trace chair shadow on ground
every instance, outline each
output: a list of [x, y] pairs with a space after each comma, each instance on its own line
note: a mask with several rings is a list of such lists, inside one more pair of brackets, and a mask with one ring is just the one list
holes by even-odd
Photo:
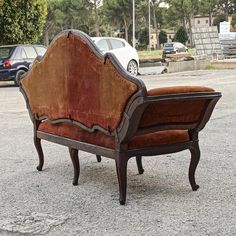
[[[131, 196], [137, 196], [138, 199], [149, 197], [152, 195], [161, 196], [159, 195], [171, 196], [175, 195], [182, 196], [192, 192], [191, 187], [188, 182], [187, 175], [182, 178], [187, 180], [183, 182], [184, 181], [175, 182], [179, 177], [174, 172], [171, 176], [169, 173], [164, 175], [158, 173], [158, 168], [153, 174], [148, 167], [148, 165], [145, 169], [145, 161], [144, 166], [145, 172], [141, 175], [139, 175], [134, 159], [128, 163], [128, 194]], [[84, 164], [81, 157], [81, 171], [78, 186], [73, 186], [73, 188], [77, 189], [79, 195], [80, 190], [80, 186], [85, 186], [93, 188], [98, 185], [98, 191], [102, 190], [105, 194], [107, 193], [113, 196], [118, 190], [118, 182], [115, 169], [115, 165], [112, 165], [112, 160], [108, 160], [104, 158], [100, 164], [96, 160], [96, 156], [94, 156], [94, 160], [89, 161]], [[70, 162], [68, 160], [67, 164], [58, 162], [51, 165], [47, 165], [44, 170], [40, 174], [40, 178], [46, 178], [42, 175], [46, 172], [56, 181], [60, 180], [66, 185], [72, 185], [73, 173], [73, 169]], [[170, 176], [167, 180], [166, 175]], [[186, 163], [186, 169], [189, 167]], [[182, 173], [186, 173], [185, 169]]]

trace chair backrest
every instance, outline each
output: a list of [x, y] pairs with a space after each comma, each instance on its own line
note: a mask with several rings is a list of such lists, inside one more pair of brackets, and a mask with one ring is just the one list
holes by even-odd
[[139, 80], [134, 78], [124, 71], [114, 56], [110, 53], [103, 56], [87, 35], [82, 32], [75, 30], [66, 30], [59, 34], [51, 44], [43, 58], [39, 61], [36, 60], [31, 69], [21, 81], [21, 87], [28, 101], [29, 108], [32, 114], [39, 119], [46, 118], [56, 123], [68, 121], [80, 124], [85, 128], [92, 130], [100, 128], [111, 133], [118, 127], [121, 121], [123, 112], [130, 99], [133, 99], [142, 89], [146, 89]]

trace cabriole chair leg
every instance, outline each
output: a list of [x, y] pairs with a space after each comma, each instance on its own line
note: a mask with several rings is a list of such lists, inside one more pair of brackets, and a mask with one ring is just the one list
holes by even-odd
[[195, 142], [195, 145], [191, 148], [190, 149], [191, 155], [191, 159], [189, 169], [189, 181], [193, 191], [196, 191], [199, 187], [200, 186], [196, 184], [195, 179], [195, 172], [200, 159], [200, 151], [198, 142]]
[[36, 167], [38, 171], [42, 171], [43, 166], [44, 162], [44, 155], [42, 149], [41, 143], [41, 139], [40, 139], [35, 136], [34, 137], [34, 144], [38, 154], [39, 159], [39, 163], [37, 167]]
[[119, 196], [120, 205], [125, 205], [126, 199], [127, 180], [127, 165], [128, 159], [124, 156], [118, 156], [115, 161], [116, 161], [116, 165], [117, 175], [119, 183], [119, 192], [120, 198]]
[[144, 172], [144, 170], [142, 164], [142, 156], [136, 156], [136, 161], [138, 169], [139, 174], [143, 174]]
[[78, 185], [78, 181], [80, 172], [80, 167], [79, 162], [78, 151], [77, 149], [69, 148], [69, 151], [71, 159], [73, 164], [74, 172], [73, 184], [74, 186]]

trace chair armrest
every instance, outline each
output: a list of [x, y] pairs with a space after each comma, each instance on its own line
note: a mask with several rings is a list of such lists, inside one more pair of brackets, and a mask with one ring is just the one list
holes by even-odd
[[161, 126], [163, 127], [159, 129], [167, 129], [168, 127], [171, 129], [177, 128], [182, 129], [190, 129], [199, 127], [201, 130], [204, 126], [201, 122], [204, 118], [205, 124], [210, 117], [213, 110], [214, 106], [208, 111], [207, 115], [208, 119], [206, 119], [206, 112], [212, 100], [214, 100], [214, 105], [217, 101], [216, 98], [221, 96], [212, 89], [207, 87], [191, 86], [178, 86], [176, 87], [169, 87], [153, 89], [148, 91], [148, 96], [146, 101], [148, 105], [145, 108], [140, 121], [139, 125], [139, 129], [145, 129], [153, 127]]
[[201, 92], [214, 92], [214, 90], [212, 88], [199, 86], [176, 86], [172, 87], [169, 87], [155, 88], [148, 91], [148, 96], [156, 96], [160, 95], [175, 94], [184, 93]]

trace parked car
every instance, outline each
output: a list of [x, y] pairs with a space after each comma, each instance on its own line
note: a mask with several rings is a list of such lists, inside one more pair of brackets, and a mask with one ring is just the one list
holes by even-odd
[[8, 45], [4, 46], [0, 46], [0, 80], [5, 81], [14, 81], [17, 86], [21, 77], [24, 73], [28, 71], [31, 64], [35, 59], [38, 56], [43, 56], [47, 49], [45, 46], [41, 45]]
[[139, 64], [139, 58], [136, 49], [134, 48], [122, 38], [104, 37], [93, 37], [92, 39], [97, 46], [104, 55], [107, 52], [111, 52], [115, 55], [122, 66], [130, 73], [135, 76], [138, 74]]
[[168, 54], [173, 54], [177, 53], [186, 52], [188, 51], [188, 48], [184, 45], [182, 43], [176, 42], [171, 42], [169, 43], [165, 43], [163, 49], [163, 57], [167, 56], [165, 55]]

